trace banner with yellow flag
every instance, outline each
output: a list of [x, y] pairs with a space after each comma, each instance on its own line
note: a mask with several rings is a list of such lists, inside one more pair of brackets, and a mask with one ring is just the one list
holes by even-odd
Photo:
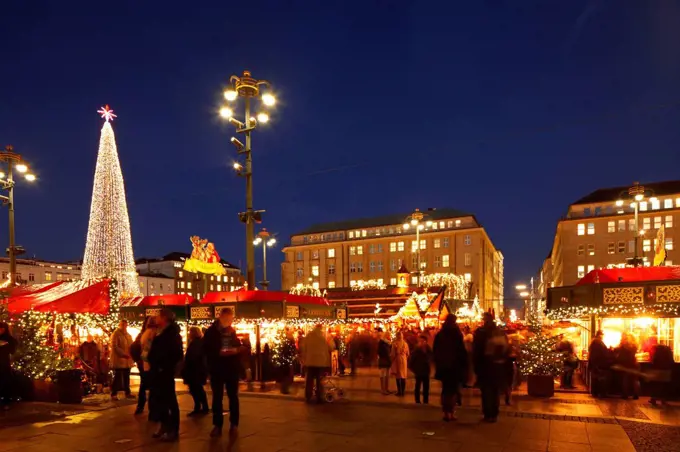
[[653, 264], [654, 266], [658, 266], [663, 265], [666, 259], [665, 240], [665, 227], [662, 223], [657, 233], [655, 248], [655, 252]]

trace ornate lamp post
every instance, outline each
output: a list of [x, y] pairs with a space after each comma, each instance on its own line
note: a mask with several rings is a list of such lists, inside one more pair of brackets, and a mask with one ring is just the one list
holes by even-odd
[[[246, 224], [246, 259], [247, 263], [246, 280], [249, 288], [255, 288], [254, 242], [255, 238], [254, 229], [254, 222], [261, 222], [261, 211], [253, 211], [252, 159], [251, 135], [258, 124], [266, 124], [269, 120], [269, 116], [265, 108], [274, 106], [276, 102], [275, 98], [270, 92], [260, 93], [260, 86], [270, 87], [269, 81], [254, 79], [249, 71], [244, 71], [242, 76], [230, 76], [230, 86], [224, 93], [225, 99], [229, 102], [235, 102], [240, 96], [245, 99], [244, 121], [240, 121], [234, 117], [234, 111], [229, 106], [225, 106], [220, 109], [220, 115], [236, 127], [236, 132], [245, 136], [245, 143], [240, 142], [236, 137], [231, 137], [231, 142], [236, 147], [238, 155], [245, 154], [245, 166], [237, 162], [234, 167], [238, 174], [246, 178], [246, 211], [239, 213], [240, 220]], [[255, 117], [251, 117], [251, 103], [252, 99], [258, 99], [262, 105]]]
[[644, 234], [644, 231], [641, 231], [639, 227], [639, 205], [648, 196], [651, 202], [657, 201], [652, 190], [645, 189], [645, 187], [638, 182], [634, 182], [632, 186], [628, 190], [621, 193], [621, 198], [616, 201], [616, 206], [621, 208], [624, 204], [624, 198], [627, 198], [630, 202], [630, 206], [634, 211], [634, 225], [635, 229], [634, 244], [635, 248], [634, 253], [634, 257], [628, 262], [635, 267], [639, 266], [643, 263], [643, 259], [639, 255], [639, 242], [640, 236]]
[[414, 227], [416, 232], [416, 242], [417, 264], [417, 285], [420, 287], [422, 270], [421, 265], [421, 255], [420, 236], [420, 232], [428, 228], [432, 225], [432, 221], [428, 220], [423, 224], [423, 221], [426, 215], [416, 208], [415, 211], [405, 219], [405, 223], [403, 225], [403, 230], [408, 230], [412, 227]]
[[14, 177], [14, 170], [20, 173], [24, 174], [26, 180], [32, 182], [36, 180], [36, 176], [29, 172], [27, 164], [23, 160], [21, 156], [13, 151], [13, 146], [7, 145], [5, 150], [0, 152], [0, 162], [2, 162], [2, 169], [0, 172], [0, 188], [7, 191], [7, 195], [0, 195], [0, 199], [8, 206], [9, 214], [9, 243], [8, 252], [10, 264], [9, 275], [11, 288], [16, 284], [16, 256], [23, 253], [23, 248], [16, 246], [15, 241], [14, 206], [14, 200], [13, 195], [15, 183]]
[[264, 227], [257, 235], [257, 236], [253, 243], [255, 246], [262, 245], [263, 253], [263, 279], [261, 283], [263, 290], [267, 290], [269, 283], [267, 279], [267, 248], [275, 246], [276, 240]]

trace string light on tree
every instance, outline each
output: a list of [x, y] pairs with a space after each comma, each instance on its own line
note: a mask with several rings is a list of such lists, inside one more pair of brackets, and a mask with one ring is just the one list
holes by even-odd
[[452, 273], [432, 273], [434, 274], [423, 275], [421, 285], [424, 287], [438, 287], [445, 286], [447, 287], [445, 297], [448, 299], [464, 300], [469, 299], [469, 292], [470, 282], [465, 280], [465, 276], [456, 275]]
[[131, 239], [130, 224], [126, 200], [125, 189], [115, 138], [111, 123], [116, 116], [107, 104], [98, 111], [105, 121], [102, 127], [96, 166], [87, 238], [82, 271], [82, 279], [89, 280], [107, 277], [116, 279], [119, 283], [119, 291], [124, 298], [140, 295]]

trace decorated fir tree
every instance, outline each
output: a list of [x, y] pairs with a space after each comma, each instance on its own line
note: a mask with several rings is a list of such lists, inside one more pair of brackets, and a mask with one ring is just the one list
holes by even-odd
[[275, 366], [280, 368], [290, 366], [293, 364], [297, 353], [295, 342], [292, 337], [289, 337], [288, 332], [282, 328], [272, 340], [271, 354], [272, 352], [272, 362]]
[[107, 105], [99, 111], [105, 120], [101, 133], [94, 182], [87, 238], [81, 277], [86, 280], [102, 278], [114, 278], [118, 280], [120, 295], [125, 296], [134, 296], [140, 294], [132, 246], [129, 217], [127, 207], [124, 183], [113, 130], [110, 122], [116, 117]]
[[67, 358], [62, 358], [56, 345], [51, 344], [45, 334], [45, 328], [49, 329], [53, 318], [51, 314], [29, 310], [22, 314], [18, 321], [19, 333], [17, 350], [14, 356], [13, 366], [16, 371], [30, 379], [41, 380], [52, 378], [57, 371], [72, 368], [73, 362]]
[[555, 377], [561, 373], [563, 357], [561, 353], [557, 350], [558, 338], [545, 334], [540, 324], [534, 321], [530, 321], [530, 329], [533, 334], [521, 347], [518, 362], [521, 374], [525, 376], [534, 375]]

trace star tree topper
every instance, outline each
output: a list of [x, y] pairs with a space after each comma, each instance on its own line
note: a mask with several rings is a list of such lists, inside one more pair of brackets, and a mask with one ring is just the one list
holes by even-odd
[[101, 109], [97, 111], [101, 116], [104, 119], [108, 122], [113, 121], [113, 119], [117, 117], [118, 116], [114, 114], [112, 109], [110, 109], [109, 105], [105, 105], [104, 107], [101, 107]]

